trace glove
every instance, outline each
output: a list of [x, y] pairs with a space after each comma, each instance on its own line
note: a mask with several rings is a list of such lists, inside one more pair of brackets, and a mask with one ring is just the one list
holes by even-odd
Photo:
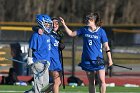
[[66, 47], [65, 46], [63, 43], [59, 43], [59, 49], [62, 50]]
[[27, 59], [27, 63], [29, 66], [33, 64], [34, 62], [33, 63], [33, 58], [32, 57], [28, 57]]
[[33, 26], [32, 29], [33, 31], [38, 32], [39, 27], [37, 26]]

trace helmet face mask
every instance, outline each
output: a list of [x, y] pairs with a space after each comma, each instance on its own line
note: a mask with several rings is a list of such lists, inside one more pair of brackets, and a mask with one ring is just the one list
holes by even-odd
[[50, 33], [53, 27], [52, 25], [52, 21], [50, 17], [47, 15], [42, 15], [40, 14], [36, 16], [36, 21], [40, 28], [41, 27], [45, 32]]
[[49, 28], [52, 27], [52, 23], [45, 22], [44, 25], [47, 27], [45, 28]]

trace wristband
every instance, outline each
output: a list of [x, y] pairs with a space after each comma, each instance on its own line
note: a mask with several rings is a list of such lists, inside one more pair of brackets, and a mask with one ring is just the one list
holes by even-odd
[[110, 50], [107, 50], [106, 53], [111, 52]]

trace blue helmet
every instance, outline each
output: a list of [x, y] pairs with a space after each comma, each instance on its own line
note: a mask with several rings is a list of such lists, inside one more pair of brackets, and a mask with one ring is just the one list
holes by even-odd
[[[43, 29], [45, 30], [43, 31], [47, 31], [45, 32], [50, 33], [53, 27], [52, 25], [52, 21], [50, 17], [47, 15], [38, 14], [37, 16], [36, 14], [36, 21], [40, 28], [41, 27]], [[50, 27], [46, 27], [45, 24], [46, 23], [50, 24]]]

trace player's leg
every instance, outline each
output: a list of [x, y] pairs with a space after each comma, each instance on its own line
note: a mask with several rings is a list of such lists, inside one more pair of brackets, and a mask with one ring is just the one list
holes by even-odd
[[40, 93], [42, 88], [48, 85], [49, 81], [49, 79], [48, 68], [45, 68], [44, 64], [38, 62], [38, 63], [35, 64], [33, 68], [34, 72], [34, 85], [35, 93]]
[[89, 84], [89, 93], [96, 93], [95, 80], [95, 72], [86, 72], [88, 78]]
[[[53, 84], [51, 72], [49, 70], [49, 84], [44, 87], [43, 87], [41, 91], [46, 93], [50, 93], [53, 89]], [[46, 77], [47, 77], [47, 76], [46, 75]]]
[[99, 77], [98, 75], [99, 79], [100, 83], [99, 81], [99, 89], [100, 87], [99, 91], [100, 89], [100, 93], [106, 93], [106, 89], [105, 76], [105, 69], [101, 69], [103, 70], [99, 70], [98, 73]]
[[61, 76], [60, 72], [57, 71], [53, 71], [52, 73], [54, 85], [53, 86], [53, 93], [59, 93], [59, 87], [61, 83]]
[[39, 93], [41, 91], [43, 78], [42, 76], [39, 76], [39, 72], [42, 70], [41, 67], [43, 68], [44, 67], [39, 64], [41, 63], [36, 63], [32, 68], [34, 75], [34, 85], [35, 93]]
[[43, 88], [47, 86], [48, 86], [49, 82], [49, 74], [48, 67], [46, 67], [44, 72], [42, 76], [43, 78], [43, 83], [42, 81], [43, 87]]

